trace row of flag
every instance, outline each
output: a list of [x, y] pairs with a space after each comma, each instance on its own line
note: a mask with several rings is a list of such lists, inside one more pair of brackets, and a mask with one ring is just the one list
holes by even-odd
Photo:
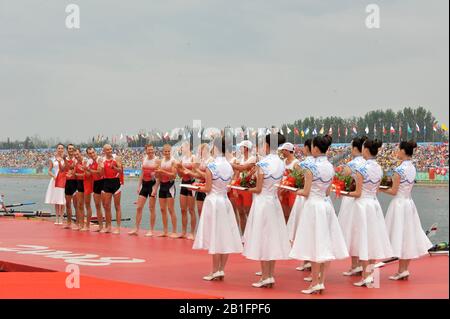
[[[184, 139], [190, 139], [193, 134], [197, 134], [198, 138], [206, 139], [210, 139], [221, 134], [220, 130], [216, 129], [195, 129], [194, 131], [185, 129], [173, 129], [172, 131], [163, 133], [158, 131], [134, 134], [132, 135], [122, 134], [112, 136], [109, 141], [114, 144], [123, 143], [130, 143], [145, 139], [151, 142], [165, 140], [178, 140], [180, 136]], [[262, 128], [255, 130], [246, 129], [245, 131], [240, 128], [234, 129], [230, 128], [230, 131], [236, 136], [253, 136], [277, 132], [289, 135], [293, 131], [295, 135], [303, 137], [307, 136], [311, 134], [313, 136], [326, 134], [333, 135], [333, 126], [326, 131], [323, 125], [319, 130], [316, 128], [309, 128], [300, 129], [296, 127], [290, 128], [285, 125], [285, 129], [281, 128]], [[371, 131], [368, 125], [363, 131], [358, 130], [357, 126], [350, 127], [344, 127], [341, 133], [341, 126], [337, 128], [337, 134], [340, 138], [342, 133], [345, 137], [351, 134], [356, 135], [361, 133], [369, 134]], [[397, 131], [392, 124], [389, 128], [383, 125], [382, 130], [382, 135], [395, 134], [398, 132], [402, 135], [402, 125], [399, 126]], [[100, 143], [109, 139], [99, 133], [97, 136], [92, 138], [92, 142]], [[449, 130], [445, 124], [440, 125], [434, 124], [432, 128], [435, 133], [440, 129], [445, 132]], [[414, 130], [419, 133], [422, 132], [426, 133], [428, 127], [424, 126], [422, 128], [416, 123]], [[412, 134], [414, 129], [407, 123], [407, 133]], [[377, 135], [377, 129], [375, 125], [372, 130], [373, 135]]]
[[[319, 131], [315, 127], [311, 132], [309, 127], [301, 130], [296, 127], [293, 128], [294, 134], [299, 136], [304, 137], [310, 133], [314, 136], [320, 134], [325, 134], [325, 129], [322, 125], [322, 127]], [[383, 125], [382, 130], [382, 135], [392, 134], [396, 134], [397, 131], [391, 123], [390, 128], [388, 128]], [[345, 127], [343, 133], [347, 137], [349, 133], [358, 134], [359, 132], [357, 126], [352, 126], [349, 132], [349, 127]], [[425, 125], [421, 131], [420, 126], [416, 123], [415, 127], [415, 131], [419, 133], [422, 131], [426, 134], [427, 128]], [[447, 132], [449, 128], [443, 123], [440, 128], [442, 131]], [[412, 135], [413, 131], [408, 122], [407, 127], [407, 133]], [[439, 128], [438, 124], [434, 124], [432, 128], [434, 132], [438, 132]], [[370, 129], [367, 125], [364, 130], [365, 134], [370, 134]], [[330, 127], [327, 132], [327, 134], [332, 135], [333, 133], [333, 127]], [[337, 130], [338, 137], [342, 136], [341, 135], [341, 127], [338, 127]], [[377, 129], [375, 124], [372, 131], [373, 134], [377, 134]], [[293, 131], [288, 127], [286, 127], [286, 133], [289, 134]], [[402, 135], [402, 125], [399, 125], [398, 131]], [[281, 128], [280, 133], [285, 134]]]

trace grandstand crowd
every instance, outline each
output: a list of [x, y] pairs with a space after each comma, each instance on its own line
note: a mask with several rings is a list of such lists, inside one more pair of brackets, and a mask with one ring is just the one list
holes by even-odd
[[[54, 150], [43, 149], [29, 150], [21, 149], [23, 150], [0, 150], [0, 167], [5, 168], [35, 168], [39, 171], [48, 166], [48, 159], [53, 156]], [[433, 167], [448, 167], [449, 152], [447, 143], [439, 144], [428, 143], [426, 144], [420, 144], [417, 149], [413, 158], [414, 163], [418, 171], [425, 171]], [[140, 169], [143, 153], [143, 148], [118, 148], [113, 151], [122, 157], [125, 168], [132, 169]], [[395, 152], [397, 144], [384, 144], [378, 156], [378, 161], [385, 171], [389, 171], [399, 164], [394, 159], [393, 152]], [[347, 162], [351, 159], [350, 154], [350, 146], [335, 145], [331, 147], [328, 152], [328, 156], [331, 162], [335, 165]], [[298, 159], [303, 160], [303, 146], [297, 145], [295, 151], [295, 155]], [[161, 148], [156, 148], [156, 155], [161, 157]]]

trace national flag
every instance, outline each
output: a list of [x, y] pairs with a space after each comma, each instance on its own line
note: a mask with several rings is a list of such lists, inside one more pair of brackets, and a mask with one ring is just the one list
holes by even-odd
[[385, 126], [383, 123], [383, 135], [386, 135], [387, 133], [387, 131]]
[[395, 128], [391, 125], [393, 124], [391, 124], [390, 131], [391, 134], [395, 134], [396, 132]]
[[444, 124], [442, 124], [441, 127], [443, 131], [448, 131], [448, 127]]
[[299, 131], [297, 127], [294, 128], [294, 133], [295, 135], [299, 135]]
[[305, 135], [308, 135], [310, 131], [309, 127], [307, 128], [306, 129], [304, 132]]
[[312, 134], [313, 135], [317, 135], [317, 131], [315, 127], [313, 131]]
[[407, 132], [408, 134], [412, 134], [412, 130], [408, 122], [407, 128]]
[[304, 137], [305, 135], [305, 133], [302, 129], [301, 131], [301, 137]]
[[287, 126], [286, 125], [286, 130], [287, 134], [290, 134], [291, 133], [291, 129]]
[[418, 124], [416, 122], [416, 131], [420, 133], [420, 129]]
[[328, 135], [332, 135], [333, 134], [333, 130], [332, 127], [330, 127], [328, 133]]
[[319, 132], [321, 135], [324, 134], [324, 127], [322, 126]]
[[438, 128], [437, 123], [433, 124], [433, 131], [437, 132]]
[[348, 134], [348, 129], [349, 128], [345, 127], [345, 136], [349, 135]]
[[367, 125], [365, 129], [366, 134], [369, 134], [369, 128]]
[[354, 125], [352, 129], [352, 130], [354, 134], [357, 134], [357, 129]]

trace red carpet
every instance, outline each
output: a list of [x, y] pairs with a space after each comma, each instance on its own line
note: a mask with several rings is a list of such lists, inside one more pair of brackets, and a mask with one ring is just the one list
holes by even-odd
[[[387, 278], [396, 271], [397, 262], [381, 268], [380, 287], [372, 289], [355, 287], [351, 284], [358, 279], [341, 276], [341, 272], [347, 269], [349, 260], [333, 262], [328, 273], [325, 293], [320, 296], [308, 296], [300, 293], [308, 284], [302, 280], [308, 274], [296, 271], [297, 261], [285, 261], [276, 263], [276, 286], [272, 289], [258, 289], [250, 287], [258, 278], [253, 273], [259, 270], [259, 263], [247, 260], [240, 255], [232, 255], [227, 266], [225, 282], [204, 282], [201, 277], [210, 272], [211, 258], [204, 251], [192, 251], [192, 241], [179, 239], [135, 237], [128, 236], [125, 230], [119, 235], [77, 232], [62, 229], [47, 221], [11, 219], [1, 218], [0, 223], [0, 270], [3, 262], [56, 271], [61, 274], [45, 273], [33, 278], [32, 274], [0, 273], [0, 298], [7, 296], [10, 289], [14, 291], [12, 298], [20, 297], [27, 298], [34, 293], [25, 289], [22, 296], [19, 286], [31, 275], [37, 286], [42, 278], [52, 278], [60, 285], [67, 265], [73, 261], [49, 257], [56, 250], [74, 254], [92, 254], [86, 258], [98, 264], [94, 266], [79, 266], [85, 285], [94, 291], [95, 298], [118, 298], [127, 297], [111, 292], [116, 285], [130, 285], [125, 289], [133, 291], [133, 298], [203, 298], [214, 297], [259, 299], [264, 298], [422, 298], [449, 298], [449, 284], [448, 256], [428, 256], [412, 262], [410, 269], [411, 275], [409, 281], [393, 282]], [[91, 292], [67, 292], [65, 286], [52, 288], [43, 286], [42, 298], [87, 298], [91, 297]], [[106, 257], [125, 257], [146, 260], [139, 263], [117, 263], [101, 266], [97, 263], [108, 263]], [[16, 245], [35, 245], [49, 247], [40, 252], [20, 251], [6, 251], [19, 248]]]
[[59, 272], [6, 272], [0, 274], [0, 299], [95, 299], [138, 299], [147, 298], [170, 299], [204, 299], [215, 298], [210, 296], [155, 287], [101, 279], [87, 276], [81, 276], [79, 288], [68, 289], [65, 284], [68, 274]]

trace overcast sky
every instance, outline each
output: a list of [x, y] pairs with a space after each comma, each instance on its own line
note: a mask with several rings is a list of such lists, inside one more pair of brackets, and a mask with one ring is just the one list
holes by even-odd
[[[0, 0], [0, 140], [36, 135], [81, 141], [99, 133], [106, 135], [136, 133], [141, 129], [166, 130], [192, 123], [194, 119], [201, 119], [205, 126], [246, 125], [253, 127], [276, 125], [308, 116], [354, 116], [376, 109], [423, 106], [431, 110], [440, 121], [448, 124], [449, 48], [448, 36], [448, 0], [327, 0], [129, 0]], [[65, 26], [65, 6], [70, 3], [79, 4], [81, 11], [81, 29], [69, 31]], [[381, 8], [381, 30], [367, 29], [365, 25], [365, 6], [376, 2]]]

